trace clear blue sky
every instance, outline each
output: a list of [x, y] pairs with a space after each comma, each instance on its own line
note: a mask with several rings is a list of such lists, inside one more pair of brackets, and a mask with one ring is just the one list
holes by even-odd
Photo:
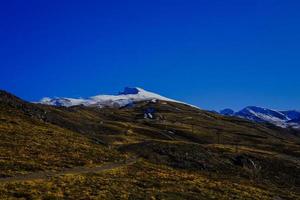
[[194, 104], [207, 109], [219, 109], [227, 107], [238, 109], [248, 105], [256, 105], [279, 109], [300, 108], [300, 1], [278, 0], [161, 0], [113, 1], [91, 0], [87, 1], [65, 0], [10, 0], [0, 2], [0, 88], [7, 90], [27, 100], [34, 101], [46, 96], [85, 97], [102, 93], [116, 93], [126, 86], [138, 86], [157, 93]]

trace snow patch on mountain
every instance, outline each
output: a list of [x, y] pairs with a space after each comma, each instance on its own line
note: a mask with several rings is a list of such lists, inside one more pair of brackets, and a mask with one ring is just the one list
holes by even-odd
[[191, 105], [162, 96], [145, 90], [141, 88], [135, 87], [134, 88], [130, 87], [126, 87], [123, 92], [121, 92], [117, 95], [99, 95], [87, 98], [86, 99], [82, 98], [51, 98], [47, 97], [42, 99], [39, 103], [48, 105], [59, 106], [63, 106], [67, 107], [79, 105], [90, 106], [96, 106], [101, 108], [104, 107], [122, 107], [128, 105], [129, 105], [135, 102], [160, 100], [180, 103], [185, 104], [191, 106], [193, 105]]

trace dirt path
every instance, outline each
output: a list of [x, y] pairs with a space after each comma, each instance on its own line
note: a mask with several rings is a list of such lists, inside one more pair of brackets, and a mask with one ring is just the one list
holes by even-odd
[[48, 179], [55, 176], [58, 176], [70, 174], [78, 174], [95, 173], [113, 169], [133, 164], [137, 161], [137, 158], [132, 158], [132, 159], [125, 161], [127, 162], [119, 163], [110, 163], [99, 166], [91, 167], [78, 167], [57, 172], [39, 172], [26, 175], [12, 177], [4, 178], [0, 178], [0, 183], [16, 182], [21, 181], [27, 181], [44, 179]]

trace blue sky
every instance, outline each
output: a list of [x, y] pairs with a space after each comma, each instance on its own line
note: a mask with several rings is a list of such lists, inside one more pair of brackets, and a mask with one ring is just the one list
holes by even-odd
[[300, 1], [264, 0], [199, 0], [191, 1], [187, 0], [117, 1], [79, 1], [55, 0], [51, 1], [11, 0], [0, 2], [0, 65], [1, 69], [0, 88], [7, 90], [29, 101], [34, 101], [46, 96], [85, 97], [102, 93], [116, 93], [126, 86], [138, 86], [157, 93], [194, 104], [207, 109], [219, 109], [227, 107], [238, 109], [248, 105], [264, 106], [277, 109], [300, 109]]

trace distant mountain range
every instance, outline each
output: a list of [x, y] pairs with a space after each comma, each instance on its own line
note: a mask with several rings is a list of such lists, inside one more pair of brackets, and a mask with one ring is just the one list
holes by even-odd
[[238, 117], [242, 118], [261, 123], [270, 123], [283, 128], [295, 128], [299, 129], [300, 127], [300, 111], [292, 110], [285, 111], [281, 111], [265, 108], [254, 106], [249, 106], [237, 112], [231, 109], [225, 109], [220, 111], [219, 113], [226, 116], [231, 116]]
[[[159, 100], [180, 103], [184, 104], [189, 105], [189, 104], [165, 97], [155, 93], [147, 91], [143, 89], [136, 87], [126, 87], [124, 91], [120, 92], [116, 95], [99, 95], [87, 98], [72, 98], [60, 97], [52, 98], [46, 97], [37, 103], [49, 105], [58, 106], [63, 106], [68, 107], [81, 105], [85, 106], [102, 108], [106, 107], [117, 108], [133, 105], [135, 103], [145, 101], [154, 101]], [[287, 111], [280, 111], [254, 106], [249, 106], [237, 112], [231, 109], [224, 109], [218, 113], [223, 115], [228, 116], [238, 117], [261, 123], [270, 123], [283, 128], [293, 128], [300, 129], [300, 111], [293, 110]], [[190, 105], [190, 106], [198, 108], [196, 106]]]

